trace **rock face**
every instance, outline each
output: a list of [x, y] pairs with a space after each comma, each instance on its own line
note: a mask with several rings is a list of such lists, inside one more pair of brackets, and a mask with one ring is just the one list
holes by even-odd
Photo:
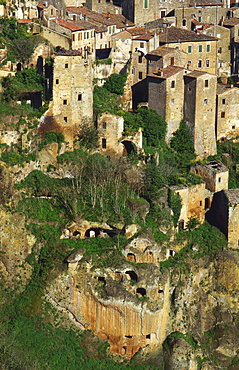
[[[100, 337], [108, 340], [111, 352], [130, 358], [142, 347], [145, 353], [150, 353], [157, 348], [163, 347], [165, 368], [171, 370], [198, 370], [196, 369], [213, 370], [217, 361], [229, 366], [236, 355], [239, 347], [238, 336], [234, 334], [239, 329], [237, 320], [239, 307], [238, 297], [239, 287], [239, 258], [236, 251], [222, 251], [217, 253], [215, 259], [211, 259], [207, 256], [203, 257], [198, 260], [188, 260], [188, 268], [183, 270], [179, 268], [166, 270], [162, 273], [156, 263], [138, 264], [133, 264], [126, 261], [116, 268], [111, 267], [105, 268], [95, 266], [83, 257], [75, 268], [60, 276], [48, 287], [47, 294], [48, 299], [57, 302], [57, 306], [72, 313], [76, 323], [86, 329], [90, 329]], [[147, 236], [134, 238], [135, 249], [143, 254], [145, 249], [141, 247]], [[162, 260], [163, 256], [158, 247], [158, 259]], [[124, 250], [132, 248], [132, 241]], [[156, 249], [156, 245], [151, 242], [151, 248]]]

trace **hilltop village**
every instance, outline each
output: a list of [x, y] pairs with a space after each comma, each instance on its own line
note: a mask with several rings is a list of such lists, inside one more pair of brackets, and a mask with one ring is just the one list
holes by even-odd
[[[0, 341], [4, 369], [74, 369], [85, 368], [192, 370], [238, 369], [239, 289], [239, 123], [239, 3], [226, 0], [74, 0], [27, 1], [1, 0], [0, 5], [0, 190], [0, 216], [1, 244], [0, 255], [1, 293], [3, 300], [1, 330], [10, 342]], [[57, 354], [55, 358], [47, 351], [55, 346]], [[55, 344], [48, 342], [55, 334], [59, 330]], [[102, 343], [107, 343], [107, 351], [101, 348]], [[50, 338], [40, 339], [43, 332]]]

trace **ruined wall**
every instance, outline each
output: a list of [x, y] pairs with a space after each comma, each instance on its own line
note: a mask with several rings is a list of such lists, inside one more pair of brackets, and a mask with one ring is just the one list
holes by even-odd
[[228, 177], [229, 175], [227, 167], [220, 162], [216, 161], [212, 161], [205, 165], [201, 164], [197, 165], [195, 169], [197, 174], [199, 174], [203, 180], [206, 184], [206, 188], [211, 192], [213, 193], [218, 192], [222, 190], [228, 189]]
[[165, 118], [166, 110], [166, 80], [161, 78], [159, 77], [161, 76], [148, 76], [147, 81], [148, 79], [148, 104], [149, 108], [157, 110], [157, 111], [161, 116]]
[[239, 135], [239, 107], [238, 103], [239, 99], [239, 88], [234, 88], [230, 86], [222, 86], [223, 90], [220, 94], [220, 91], [217, 96], [217, 113], [216, 111], [217, 117], [216, 129], [217, 140], [225, 138], [230, 139]]
[[123, 154], [124, 147], [121, 142], [123, 138], [122, 136], [124, 129], [124, 121], [123, 117], [118, 116], [108, 113], [104, 113], [97, 119], [97, 128], [99, 132], [100, 144], [100, 153], [106, 156], [122, 156]]

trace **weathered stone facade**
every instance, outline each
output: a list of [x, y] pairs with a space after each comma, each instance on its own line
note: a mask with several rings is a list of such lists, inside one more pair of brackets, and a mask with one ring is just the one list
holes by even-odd
[[184, 76], [185, 85], [184, 92], [184, 119], [188, 124], [193, 136], [195, 151], [199, 157], [205, 157], [216, 154], [215, 118], [216, 110], [215, 101], [217, 81], [217, 77], [214, 75], [199, 71], [194, 71]]
[[218, 84], [217, 91], [217, 98], [216, 105], [217, 109], [216, 122], [216, 136], [217, 140], [223, 140], [228, 139], [239, 136], [239, 104], [238, 106], [239, 98], [239, 89], [230, 85], [226, 85]]
[[88, 125], [93, 123], [93, 99], [92, 76], [92, 70], [91, 61], [88, 59], [84, 59], [79, 52], [65, 52], [56, 53], [54, 56], [54, 71], [53, 94], [52, 115], [57, 124], [59, 125], [66, 139], [72, 147], [73, 141], [83, 125]]

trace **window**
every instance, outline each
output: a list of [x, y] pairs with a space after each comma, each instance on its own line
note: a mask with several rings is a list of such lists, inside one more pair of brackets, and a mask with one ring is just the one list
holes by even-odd
[[102, 124], [102, 128], [105, 129], [106, 129], [106, 122], [103, 122]]
[[72, 34], [72, 41], [75, 41], [75, 34]]
[[142, 42], [140, 42], [140, 48], [144, 48], [144, 43]]
[[138, 63], [142, 63], [142, 55], [139, 55], [138, 58]]
[[171, 99], [171, 103], [174, 104], [175, 100], [173, 99]]
[[210, 65], [210, 60], [207, 59], [206, 62], [206, 67], [208, 67], [209, 69]]
[[132, 69], [132, 73], [134, 76], [135, 72], [135, 69], [133, 67]]
[[66, 63], [65, 66], [65, 68], [68, 68], [68, 63]]
[[173, 67], [174, 63], [174, 57], [171, 57], [170, 62], [170, 63]]
[[82, 40], [82, 33], [79, 33], [78, 35], [78, 39], [79, 41]]
[[56, 84], [59, 84], [59, 79], [56, 79]]
[[202, 201], [200, 201], [200, 206], [202, 206]]
[[67, 122], [67, 117], [64, 117], [64, 121]]
[[148, 0], [144, 0], [144, 9], [147, 9], [148, 7]]
[[198, 22], [201, 22], [202, 21], [202, 17], [200, 15], [198, 18]]
[[202, 60], [198, 60], [198, 68], [202, 68]]
[[207, 99], [204, 99], [204, 105], [207, 105]]
[[163, 9], [161, 12], [161, 18], [165, 17], [166, 13], [165, 9], [164, 11]]
[[221, 177], [219, 177], [218, 180], [219, 184], [221, 181]]
[[176, 46], [175, 49], [179, 49], [179, 46]]
[[202, 45], [199, 45], [198, 48], [198, 52], [202, 52]]
[[234, 126], [233, 124], [232, 129], [235, 129], [235, 125]]
[[206, 52], [210, 52], [210, 45], [206, 45]]
[[184, 20], [183, 18], [182, 22], [182, 26], [185, 27], [187, 23], [185, 18]]
[[63, 105], [67, 105], [67, 100], [65, 98], [63, 101]]
[[175, 81], [173, 81], [175, 80], [171, 81], [171, 88], [174, 88], [175, 86]]
[[192, 53], [192, 46], [190, 44], [188, 47], [188, 53]]
[[208, 80], [205, 80], [205, 87], [208, 87], [209, 85], [209, 84]]
[[225, 99], [222, 99], [222, 104], [225, 104]]
[[140, 79], [144, 78], [142, 76], [142, 72], [139, 72], [138, 77]]
[[191, 64], [191, 60], [190, 59], [187, 63], [188, 68]]
[[102, 148], [105, 149], [106, 149], [106, 140], [104, 137], [102, 140]]
[[221, 118], [225, 118], [225, 112], [221, 112]]
[[222, 47], [219, 47], [218, 49], [218, 53], [222, 53]]
[[82, 94], [78, 94], [78, 101], [81, 101], [82, 99]]

